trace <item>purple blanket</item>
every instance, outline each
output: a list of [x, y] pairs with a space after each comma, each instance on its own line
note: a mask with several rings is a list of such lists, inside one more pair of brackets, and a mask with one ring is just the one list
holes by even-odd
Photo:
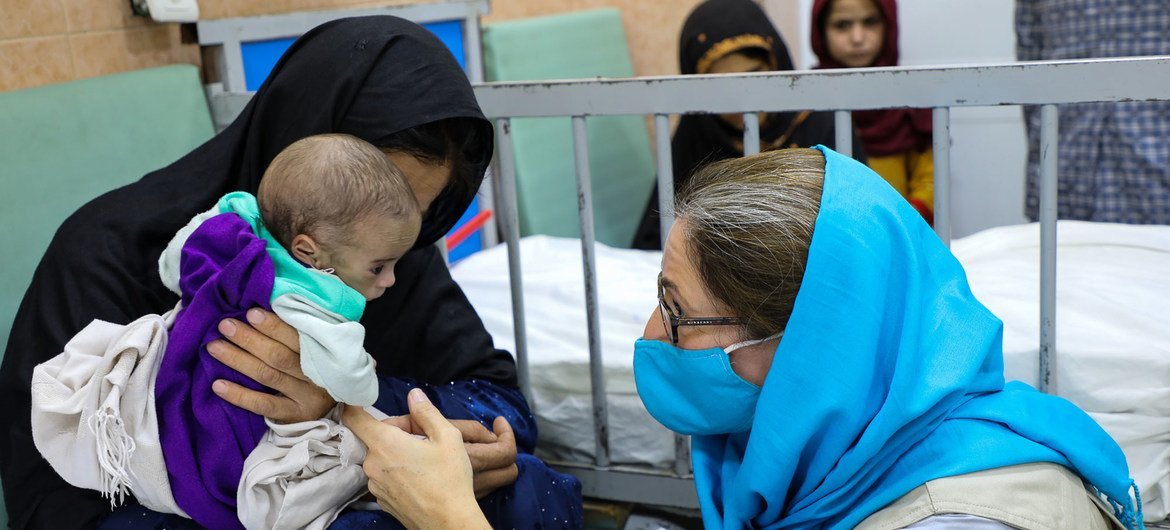
[[254, 234], [249, 224], [235, 214], [222, 214], [206, 221], [192, 233], [182, 250], [180, 283], [183, 307], [176, 319], [157, 378], [155, 387], [160, 439], [173, 494], [179, 506], [198, 523], [212, 529], [243, 529], [236, 515], [236, 493], [244, 461], [267, 430], [263, 418], [227, 403], [210, 391], [216, 379], [226, 379], [256, 390], [268, 390], [211, 357], [206, 350], [206, 344], [223, 336], [217, 331], [217, 324], [226, 316], [243, 320], [245, 311], [258, 306], [269, 310], [274, 278], [274, 265], [265, 251], [265, 242]]

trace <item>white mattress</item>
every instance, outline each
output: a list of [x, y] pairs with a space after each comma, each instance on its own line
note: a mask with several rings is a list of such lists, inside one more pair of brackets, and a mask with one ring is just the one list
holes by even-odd
[[[1086, 410], [1122, 444], [1144, 499], [1146, 520], [1163, 520], [1170, 508], [1170, 227], [1133, 226], [1062, 221], [1059, 226], [1057, 344], [1057, 391]], [[520, 242], [531, 375], [542, 457], [591, 462], [594, 445], [580, 244], [577, 240], [534, 236]], [[636, 394], [632, 372], [632, 346], [656, 306], [655, 284], [661, 253], [609, 248], [598, 244], [597, 259], [602, 346], [609, 403], [611, 459], [616, 463], [670, 467], [675, 456], [672, 435], [648, 415]], [[965, 266], [975, 295], [1003, 320], [1006, 377], [1036, 384], [1039, 310], [1038, 224], [994, 228], [954, 242], [953, 249]], [[514, 351], [506, 248], [502, 245], [470, 256], [452, 268], [452, 273], [480, 314], [499, 347]]]

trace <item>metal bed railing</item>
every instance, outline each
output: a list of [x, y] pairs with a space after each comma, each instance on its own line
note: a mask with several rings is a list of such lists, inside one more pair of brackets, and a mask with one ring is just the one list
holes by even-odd
[[673, 219], [671, 204], [673, 189], [669, 129], [669, 115], [693, 113], [744, 113], [744, 144], [748, 155], [759, 150], [759, 125], [756, 112], [835, 111], [837, 151], [851, 155], [851, 111], [899, 107], [934, 109], [935, 231], [946, 244], [950, 244], [950, 108], [1041, 104], [1040, 179], [1041, 277], [1039, 373], [1039, 390], [1055, 394], [1056, 203], [1058, 135], [1057, 104], [1154, 100], [1170, 100], [1170, 56], [1120, 59], [1024, 63], [980, 66], [912, 67], [804, 72], [778, 72], [708, 76], [686, 76], [480, 84], [474, 90], [486, 115], [496, 122], [498, 136], [496, 194], [498, 219], [508, 250], [517, 362], [522, 390], [531, 399], [519, 243], [519, 227], [511, 119], [537, 117], [570, 117], [572, 121], [587, 314], [596, 453], [594, 464], [553, 463], [583, 480], [585, 496], [685, 508], [698, 508], [690, 476], [689, 440], [676, 434], [674, 469], [666, 470], [611, 465], [609, 453], [609, 428], [599, 326], [587, 120], [593, 116], [654, 115], [662, 233], [665, 238]]

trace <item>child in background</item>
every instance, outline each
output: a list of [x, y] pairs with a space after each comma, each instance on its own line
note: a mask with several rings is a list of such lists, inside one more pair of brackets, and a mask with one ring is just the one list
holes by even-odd
[[[685, 21], [679, 40], [679, 64], [682, 75], [780, 71], [790, 71], [795, 69], [786, 43], [758, 3], [753, 0], [707, 0], [694, 8]], [[672, 136], [671, 147], [675, 192], [684, 188], [699, 166], [725, 159], [743, 156], [743, 114], [683, 114]], [[759, 113], [759, 152], [792, 147], [835, 146], [835, 124], [832, 112], [793, 112]], [[661, 249], [658, 191], [655, 187], [644, 211], [643, 217], [631, 247], [642, 249]], [[865, 162], [865, 157], [854, 130], [855, 159]]]
[[[932, 114], [930, 109], [884, 109], [853, 112], [854, 123], [860, 132], [870, 167], [897, 189], [928, 222], [933, 224], [933, 177]], [[899, 59], [896, 0], [816, 0], [813, 8], [812, 47], [820, 62], [818, 68], [896, 67]]]

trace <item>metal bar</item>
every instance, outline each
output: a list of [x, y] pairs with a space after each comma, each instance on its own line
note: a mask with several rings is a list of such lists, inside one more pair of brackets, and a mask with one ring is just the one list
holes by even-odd
[[745, 157], [760, 153], [760, 146], [759, 121], [758, 114], [754, 112], [748, 112], [743, 114], [743, 123], [744, 127], [743, 132], [743, 153]]
[[[466, 3], [462, 23], [467, 76], [472, 83], [482, 83], [484, 79], [484, 71], [482, 59], [482, 44], [479, 17], [481, 11], [486, 11], [486, 2]], [[480, 231], [483, 248], [489, 248], [498, 243], [497, 233], [498, 227], [494, 214], [485, 223]], [[487, 205], [495, 204], [493, 193], [494, 187], [491, 181], [494, 177], [494, 173], [490, 167], [480, 188], [480, 206], [481, 210]]]
[[515, 165], [509, 119], [499, 119], [497, 123], [498, 157], [501, 170], [497, 183], [499, 190], [499, 210], [497, 214], [502, 225], [507, 248], [515, 340], [515, 349], [519, 385], [530, 406], [534, 408], [534, 403], [530, 383], [527, 350], [527, 342], [520, 255], [520, 237]]
[[580, 115], [622, 115], [765, 112], [810, 110], [821, 111], [839, 110], [845, 100], [853, 110], [905, 107], [925, 108], [1063, 103], [1165, 100], [1168, 96], [1165, 87], [1170, 86], [1170, 56], [1159, 57], [1020, 63], [985, 66], [942, 67], [908, 67], [682, 76], [486, 84], [474, 88], [479, 102], [489, 117], [526, 117]]
[[643, 504], [697, 510], [699, 506], [693, 479], [689, 477], [678, 477], [670, 475], [669, 471], [618, 466], [602, 469], [584, 464], [549, 461], [549, 466], [560, 472], [574, 475], [581, 480], [583, 496], [587, 497], [620, 502], [634, 501]]
[[1039, 387], [1042, 392], [1056, 394], [1058, 390], [1056, 376], [1056, 272], [1058, 147], [1059, 129], [1057, 106], [1049, 104], [1041, 107], [1040, 158], [1040, 200], [1039, 209], [1041, 254], [1040, 267], [1040, 314]]
[[476, 0], [464, 1], [452, 0], [440, 3], [417, 4], [358, 9], [300, 12], [286, 14], [228, 18], [212, 20], [201, 20], [196, 23], [199, 44], [204, 46], [223, 43], [233, 39], [242, 42], [247, 42], [299, 36], [320, 24], [342, 18], [375, 15], [392, 15], [419, 23], [464, 19], [469, 12], [477, 11], [483, 13], [488, 11], [488, 0]]
[[593, 211], [591, 195], [591, 179], [588, 148], [588, 132], [585, 116], [572, 116], [572, 122], [577, 182], [577, 191], [584, 273], [591, 380], [596, 449], [595, 460], [598, 466], [609, 466], [608, 429], [608, 415], [605, 391], [605, 377], [602, 359], [600, 330], [598, 312], [598, 297], [596, 276]]
[[[657, 178], [659, 196], [660, 226], [661, 232], [660, 241], [665, 249], [666, 239], [674, 220], [673, 209], [673, 167], [672, 150], [668, 115], [659, 114], [655, 116], [655, 131], [658, 174]], [[689, 437], [675, 433], [673, 434], [675, 451], [674, 472], [679, 476], [685, 476], [691, 472], [690, 451]]]
[[835, 144], [835, 150], [843, 155], [853, 157], [853, 148], [852, 144], [853, 136], [853, 127], [851, 113], [849, 110], [838, 110], [834, 112]]
[[469, 5], [463, 19], [464, 45], [467, 74], [472, 83], [482, 83], [484, 79], [484, 71], [482, 59], [482, 47], [481, 32], [479, 22], [479, 10]]
[[[491, 164], [486, 169], [484, 178], [479, 191], [480, 203], [480, 210], [497, 208], [496, 189], [495, 181], [497, 180], [498, 164]], [[486, 220], [480, 230], [481, 243], [484, 249], [490, 248], [499, 243], [498, 238], [499, 225], [497, 223], [497, 216], [500, 212], [496, 209], [491, 217]]]
[[933, 154], [934, 174], [933, 178], [934, 194], [934, 228], [936, 233], [946, 246], [950, 248], [951, 236], [951, 224], [950, 191], [951, 183], [950, 160], [950, 119], [949, 108], [945, 107], [933, 108]]
[[675, 454], [674, 471], [677, 476], [681, 477], [686, 476], [692, 473], [691, 460], [690, 438], [677, 433], [674, 436]]
[[590, 382], [593, 392], [593, 433], [596, 437], [597, 445], [596, 459], [598, 466], [608, 466], [610, 462], [610, 414], [605, 396], [605, 365], [601, 364], [601, 323], [597, 313], [597, 261], [594, 255], [593, 234], [593, 186], [589, 163], [589, 129], [585, 128], [585, 116], [573, 116], [573, 156], [577, 161], [577, 212], [580, 220], [581, 236], [581, 256], [585, 269], [585, 316], [589, 325], [589, 354]]
[[252, 93], [228, 93], [217, 90], [208, 90], [208, 104], [216, 131], [220, 131], [236, 119], [251, 99]]
[[656, 144], [658, 200], [660, 228], [660, 242], [665, 249], [665, 242], [674, 220], [673, 207], [674, 186], [673, 165], [669, 121], [668, 115], [658, 113], [655, 117], [655, 132]]
[[246, 81], [241, 44], [240, 41], [229, 39], [222, 44], [223, 73], [224, 77], [220, 80], [223, 85], [226, 92], [246, 92]]
[[[805, 110], [839, 110], [842, 100], [849, 100], [854, 110], [900, 107], [954, 107], [1160, 100], [1170, 99], [1163, 87], [1170, 86], [1170, 56], [1159, 57], [1023, 63], [989, 66], [932, 68], [908, 67], [855, 70], [821, 70], [810, 73], [776, 72], [711, 76], [648, 77], [614, 80], [547, 81], [518, 83], [491, 83], [474, 86], [476, 97], [489, 118], [582, 115], [624, 115], [800, 111]], [[216, 97], [246, 98], [250, 96], [227, 93]]]

